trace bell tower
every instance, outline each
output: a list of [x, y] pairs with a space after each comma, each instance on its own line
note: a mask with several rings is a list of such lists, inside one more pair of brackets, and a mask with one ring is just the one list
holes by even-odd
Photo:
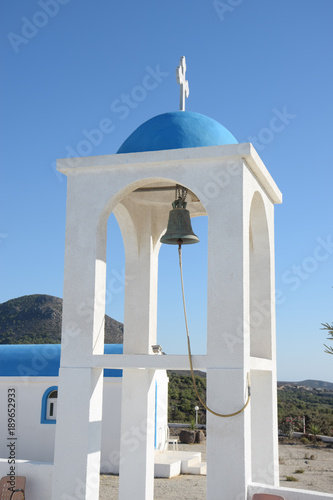
[[[199, 113], [180, 111], [157, 116], [142, 125], [128, 138], [115, 155], [58, 160], [58, 170], [68, 177], [62, 346], [52, 500], [80, 498], [98, 500], [102, 411], [103, 368], [123, 368], [119, 499], [153, 500], [154, 454], [152, 423], [154, 419], [153, 376], [156, 369], [189, 370], [187, 355], [156, 356], [152, 349], [156, 339], [158, 257], [161, 237], [165, 231], [170, 209], [170, 191], [179, 186], [187, 190], [187, 208], [192, 216], [208, 216], [207, 355], [192, 356], [194, 368], [207, 371], [207, 405], [218, 413], [233, 414], [246, 403], [248, 379], [250, 375], [252, 393], [250, 404], [241, 412], [229, 419], [207, 413], [207, 500], [245, 500], [252, 482], [277, 488], [278, 484], [278, 452], [277, 429], [274, 278], [274, 204], [282, 202], [281, 193], [252, 145], [240, 143], [219, 123]], [[115, 215], [123, 236], [126, 262], [124, 351], [122, 355], [103, 355], [105, 301], [107, 220], [112, 211]]]

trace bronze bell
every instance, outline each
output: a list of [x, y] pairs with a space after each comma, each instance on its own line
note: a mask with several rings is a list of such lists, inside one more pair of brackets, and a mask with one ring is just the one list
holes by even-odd
[[166, 232], [160, 239], [161, 243], [169, 244], [173, 245], [190, 244], [198, 243], [199, 239], [194, 233], [192, 229], [190, 216], [190, 212], [186, 209], [187, 203], [182, 199], [176, 199], [172, 204], [173, 209], [169, 213], [169, 218]]

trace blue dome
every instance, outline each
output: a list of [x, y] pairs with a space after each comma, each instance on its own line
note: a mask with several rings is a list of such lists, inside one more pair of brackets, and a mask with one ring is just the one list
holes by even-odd
[[222, 125], [213, 119], [199, 113], [182, 111], [164, 113], [154, 117], [139, 126], [124, 142], [116, 153], [127, 153], [153, 151], [172, 149], [200, 147], [233, 144], [239, 143], [234, 136]]

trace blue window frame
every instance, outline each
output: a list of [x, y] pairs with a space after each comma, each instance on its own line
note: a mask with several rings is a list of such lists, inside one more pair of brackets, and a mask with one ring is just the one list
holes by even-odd
[[41, 424], [56, 424], [56, 411], [58, 388], [57, 386], [52, 386], [47, 389], [44, 393], [42, 398], [41, 411]]

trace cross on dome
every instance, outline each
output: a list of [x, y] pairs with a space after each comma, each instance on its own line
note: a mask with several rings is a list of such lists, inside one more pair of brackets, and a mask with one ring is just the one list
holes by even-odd
[[185, 100], [189, 95], [189, 86], [188, 82], [185, 78], [186, 67], [186, 63], [185, 56], [180, 57], [180, 64], [176, 69], [176, 73], [177, 83], [180, 84], [180, 109], [181, 111], [185, 111]]

